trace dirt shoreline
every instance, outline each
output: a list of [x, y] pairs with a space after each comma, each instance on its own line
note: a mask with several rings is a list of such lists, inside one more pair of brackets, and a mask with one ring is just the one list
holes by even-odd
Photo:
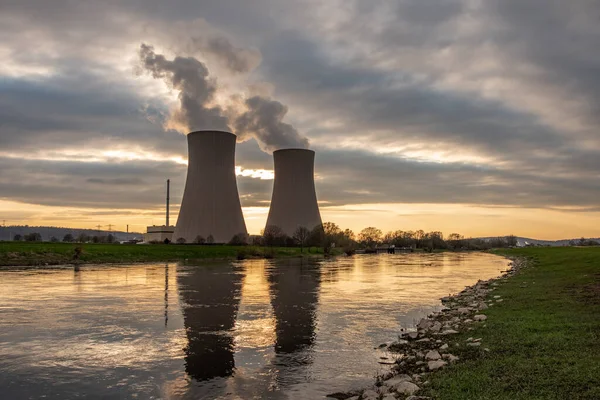
[[467, 287], [457, 294], [442, 298], [442, 302], [445, 307], [439, 312], [435, 312], [420, 320], [415, 331], [403, 332], [397, 340], [386, 346], [389, 351], [399, 354], [390, 372], [377, 377], [373, 385], [363, 389], [329, 394], [326, 398], [342, 400], [393, 400], [397, 399], [418, 400], [430, 399], [430, 397], [418, 396], [419, 391], [428, 384], [428, 376], [435, 371], [461, 360], [452, 354], [453, 347], [462, 345], [484, 352], [490, 352], [480, 338], [468, 338], [465, 344], [451, 343], [453, 335], [472, 330], [476, 324], [484, 326], [487, 319], [485, 310], [505, 300], [498, 296], [488, 297], [502, 281], [519, 272], [526, 264], [526, 259], [516, 257], [510, 258], [509, 268], [498, 277], [484, 281], [480, 280], [475, 284]]

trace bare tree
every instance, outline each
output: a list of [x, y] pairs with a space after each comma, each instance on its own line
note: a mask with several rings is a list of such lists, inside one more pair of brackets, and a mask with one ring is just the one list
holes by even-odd
[[285, 235], [281, 228], [275, 225], [269, 225], [264, 228], [263, 235], [265, 245], [272, 247], [277, 244], [278, 244], [285, 239]]
[[293, 235], [293, 239], [300, 245], [301, 249], [301, 253], [303, 252], [303, 248], [308, 240], [310, 236], [311, 233], [309, 229], [303, 226], [299, 226], [295, 231]]

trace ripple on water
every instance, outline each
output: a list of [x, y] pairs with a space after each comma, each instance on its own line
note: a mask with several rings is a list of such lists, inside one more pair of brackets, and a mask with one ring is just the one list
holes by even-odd
[[497, 276], [508, 264], [507, 260], [493, 255], [480, 253], [442, 253], [434, 254], [362, 255], [322, 261], [280, 260], [252, 260], [196, 266], [161, 264], [122, 266], [84, 266], [76, 273], [72, 269], [0, 270], [0, 388], [5, 398], [61, 398], [76, 397], [114, 399], [126, 397], [174, 399], [185, 398], [315, 398], [331, 392], [371, 383], [374, 375], [390, 367], [379, 363], [393, 358], [376, 346], [394, 339], [402, 328], [412, 328], [421, 317], [441, 307], [439, 299], [479, 280]]

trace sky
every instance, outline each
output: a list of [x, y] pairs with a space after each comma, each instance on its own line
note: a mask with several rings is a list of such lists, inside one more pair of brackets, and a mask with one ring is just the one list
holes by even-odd
[[[171, 179], [172, 215], [175, 219], [185, 182], [187, 156], [186, 129], [214, 129], [214, 123], [225, 124], [238, 135], [236, 162], [238, 185], [248, 231], [258, 233], [265, 225], [273, 182], [273, 149], [304, 146], [316, 151], [316, 188], [323, 219], [357, 231], [369, 225], [385, 230], [426, 230], [477, 236], [516, 235], [547, 239], [600, 236], [600, 3], [596, 0], [436, 0], [357, 1], [347, 0], [244, 1], [152, 0], [56, 1], [0, 0], [0, 218], [8, 225], [20, 224], [83, 227], [112, 224], [114, 229], [145, 230], [146, 225], [163, 224], [165, 180]], [[192, 71], [196, 81], [174, 79]]]

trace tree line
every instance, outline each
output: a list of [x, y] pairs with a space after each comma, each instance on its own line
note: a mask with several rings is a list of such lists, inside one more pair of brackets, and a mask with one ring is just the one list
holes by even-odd
[[[81, 243], [86, 243], [90, 242], [95, 243], [116, 243], [116, 238], [112, 234], [104, 235], [89, 235], [82, 233], [76, 236], [69, 233], [63, 236], [62, 242], [68, 243], [72, 243], [76, 242]], [[13, 238], [14, 241], [38, 242], [42, 241], [42, 237], [40, 233], [36, 232], [25, 234], [26, 235], [16, 234]], [[62, 241], [55, 236], [50, 237], [50, 242], [58, 242]]]
[[[512, 247], [517, 245], [517, 240], [515, 236], [509, 236], [486, 239], [479, 239], [467, 238], [457, 233], [453, 233], [445, 237], [441, 231], [426, 232], [422, 230], [412, 231], [395, 230], [384, 233], [376, 227], [367, 227], [356, 233], [350, 229], [343, 229], [333, 222], [326, 222], [311, 229], [304, 227], [298, 227], [291, 236], [286, 234], [279, 226], [269, 225], [258, 235], [237, 234], [229, 241], [229, 245], [249, 245], [275, 247], [300, 247], [302, 252], [305, 247], [322, 247], [327, 254], [334, 247], [341, 248], [347, 253], [352, 253], [359, 249], [373, 249], [383, 246], [407, 249], [421, 249], [429, 251], [446, 249], [455, 250], [481, 250], [504, 247]], [[213, 244], [212, 235], [205, 239], [200, 235], [194, 240], [193, 244]], [[174, 243], [182, 244], [186, 243], [185, 238], [177, 238]]]

